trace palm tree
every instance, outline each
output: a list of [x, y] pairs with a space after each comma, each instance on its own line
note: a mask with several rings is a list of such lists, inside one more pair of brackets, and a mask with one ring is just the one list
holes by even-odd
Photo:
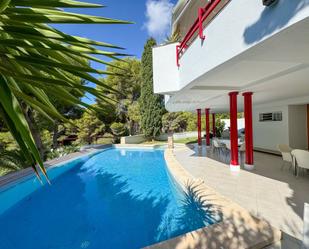
[[[109, 101], [103, 93], [93, 88], [79, 84], [82, 79], [107, 88], [110, 88], [89, 73], [106, 74], [107, 72], [95, 69], [89, 66], [88, 60], [106, 64], [110, 63], [92, 56], [94, 53], [112, 58], [116, 58], [122, 54], [114, 52], [110, 52], [99, 49], [97, 47], [119, 49], [119, 47], [106, 43], [66, 34], [49, 25], [56, 23], [77, 24], [124, 24], [128, 22], [106, 18], [67, 12], [60, 8], [100, 8], [100, 5], [72, 0], [2, 0], [0, 4], [0, 115], [14, 137], [27, 161], [31, 165], [38, 177], [40, 177], [36, 164], [48, 180], [41, 156], [36, 145], [26, 118], [24, 106], [35, 110], [51, 120], [67, 121], [57, 110], [47, 95], [57, 96], [58, 100], [68, 104], [84, 106], [95, 111], [95, 107], [88, 105], [71, 93], [73, 89], [85, 93], [89, 93], [104, 101]], [[76, 81], [76, 76], [81, 79]]]

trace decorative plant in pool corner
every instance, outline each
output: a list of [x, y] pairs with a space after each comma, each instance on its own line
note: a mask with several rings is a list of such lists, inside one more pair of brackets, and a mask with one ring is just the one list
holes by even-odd
[[[89, 73], [106, 74], [107, 72], [89, 67], [89, 61], [94, 61], [104, 64], [108, 63], [93, 56], [93, 54], [103, 55], [108, 57], [115, 58], [122, 54], [114, 52], [107, 52], [95, 47], [120, 49], [121, 48], [106, 43], [66, 34], [48, 25], [53, 23], [76, 24], [124, 24], [128, 22], [106, 18], [66, 12], [62, 8], [99, 8], [103, 6], [94, 4], [72, 0], [1, 0], [0, 5], [0, 114], [18, 144], [25, 158], [35, 171], [36, 175], [40, 178], [36, 165], [48, 180], [41, 157], [29, 128], [25, 115], [25, 106], [35, 110], [51, 120], [67, 121], [57, 110], [50, 100], [48, 95], [52, 94], [65, 103], [84, 106], [90, 110], [95, 110], [95, 106], [90, 106], [83, 102], [77, 97], [71, 94], [70, 90], [75, 89], [83, 93], [89, 93], [104, 101], [109, 101], [101, 91], [80, 84], [81, 79], [109, 88]], [[77, 76], [80, 80], [75, 82]]]

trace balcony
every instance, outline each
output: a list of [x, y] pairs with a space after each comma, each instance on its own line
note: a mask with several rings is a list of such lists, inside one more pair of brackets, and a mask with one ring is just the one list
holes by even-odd
[[[171, 95], [165, 106], [171, 111], [186, 110], [208, 107], [219, 110], [227, 109], [226, 93], [233, 90], [241, 91], [249, 89], [256, 92], [273, 92], [274, 94], [255, 95], [255, 101], [262, 103], [272, 100], [278, 100], [301, 96], [297, 89], [289, 89], [291, 73], [295, 71], [300, 74], [296, 76], [294, 80], [302, 84], [298, 89], [305, 89], [305, 76], [308, 70], [309, 56], [309, 34], [308, 30], [309, 20], [309, 4], [308, 0], [291, 1], [287, 0], [280, 0], [274, 7], [266, 7], [259, 1], [234, 0], [234, 1], [212, 1], [213, 4], [217, 2], [215, 8], [208, 12], [206, 17], [202, 16], [203, 26], [202, 31], [197, 24], [183, 39], [181, 44], [176, 43], [154, 48], [154, 92]], [[280, 94], [275, 90], [277, 86], [287, 90], [287, 92]], [[281, 87], [276, 81], [281, 75], [286, 75], [285, 79], [280, 79]], [[177, 64], [177, 53], [179, 60], [179, 68]], [[196, 9], [196, 19], [199, 13]], [[185, 37], [189, 38], [184, 43]], [[203, 35], [206, 39], [201, 39]]]

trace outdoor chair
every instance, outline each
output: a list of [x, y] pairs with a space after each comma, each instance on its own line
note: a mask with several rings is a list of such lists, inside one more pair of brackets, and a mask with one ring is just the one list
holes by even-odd
[[299, 169], [301, 169], [305, 172], [307, 170], [309, 170], [309, 152], [305, 150], [301, 150], [297, 149], [295, 151], [294, 149], [291, 153], [293, 157], [294, 163], [294, 167], [297, 167], [297, 177], [299, 174]]
[[276, 146], [278, 147], [277, 148], [280, 152], [282, 156], [283, 162], [281, 168], [281, 170], [283, 170], [285, 165], [286, 165], [286, 163], [290, 164], [290, 168], [289, 168], [290, 170], [293, 165], [292, 163], [293, 161], [291, 153], [292, 151], [292, 147], [291, 149], [288, 145], [284, 144], [280, 144]]
[[223, 150], [221, 149], [225, 149], [225, 145], [221, 143], [220, 142], [216, 137], [214, 140], [213, 138], [213, 147], [215, 151], [219, 151], [219, 152]]
[[239, 148], [239, 152], [245, 152], [246, 149], [244, 141], [240, 146]]

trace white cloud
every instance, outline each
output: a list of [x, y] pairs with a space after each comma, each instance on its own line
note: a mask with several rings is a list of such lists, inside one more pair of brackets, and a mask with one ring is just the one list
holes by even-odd
[[147, 19], [145, 24], [144, 25], [144, 26], [147, 30], [149, 35], [155, 38], [159, 41], [163, 39], [169, 34], [171, 21], [172, 10], [174, 6], [171, 2], [170, 0], [147, 0], [146, 5], [146, 14], [145, 14]]

